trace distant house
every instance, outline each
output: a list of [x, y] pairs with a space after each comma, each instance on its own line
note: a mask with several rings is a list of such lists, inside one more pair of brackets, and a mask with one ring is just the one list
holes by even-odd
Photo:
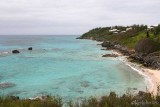
[[148, 29], [149, 30], [155, 28], [152, 26], [148, 26], [147, 30]]
[[113, 29], [109, 30], [109, 32], [116, 32], [118, 30], [116, 29]]
[[125, 33], [127, 31], [122, 31], [119, 33]]
[[114, 34], [118, 34], [118, 32], [113, 32]]
[[159, 25], [150, 25], [152, 26], [148, 26], [147, 30], [151, 30], [158, 26]]
[[126, 27], [126, 31], [132, 30], [132, 27], [128, 27], [127, 29]]

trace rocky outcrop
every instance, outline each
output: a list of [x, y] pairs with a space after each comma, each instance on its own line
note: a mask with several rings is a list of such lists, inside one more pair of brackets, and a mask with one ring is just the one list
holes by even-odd
[[106, 54], [101, 57], [118, 57], [118, 55], [114, 54]]
[[116, 42], [112, 42], [106, 41], [102, 43], [101, 46], [104, 47], [105, 47], [109, 50], [110, 50], [114, 49], [119, 51], [124, 55], [130, 55], [136, 52], [133, 51], [135, 50], [128, 50], [127, 47], [121, 45]]
[[154, 52], [147, 55], [148, 54], [136, 54], [130, 55], [130, 57], [132, 60], [133, 61], [138, 62], [142, 64], [147, 67], [150, 67], [156, 69], [160, 69], [160, 51], [156, 52]]
[[32, 50], [34, 48], [30, 47], [29, 46], [28, 50]]
[[150, 54], [143, 58], [144, 62], [144, 64], [145, 66], [149, 66], [153, 68], [157, 68], [160, 69], [160, 51], [156, 52]]
[[113, 49], [115, 45], [114, 43], [107, 41], [103, 42], [101, 45], [102, 47], [106, 47], [108, 49]]
[[12, 50], [13, 55], [14, 54], [16, 54], [21, 53], [17, 50]]
[[[101, 45], [101, 46], [106, 48], [108, 50], [116, 50], [122, 53], [123, 55], [128, 56], [129, 56], [130, 60], [130, 61], [137, 62], [138, 62], [144, 65], [145, 66], [150, 67], [156, 69], [160, 69], [160, 44], [154, 40], [150, 38], [146, 38], [138, 42], [135, 48], [135, 51], [134, 49], [132, 50], [129, 49], [125, 46], [121, 45], [117, 42], [104, 41]], [[116, 55], [108, 54], [104, 55], [102, 56], [104, 57], [117, 57]], [[82, 39], [90, 39], [94, 40], [94, 38], [90, 38], [90, 37], [85, 36], [83, 37], [79, 37]], [[104, 50], [106, 49], [101, 49]]]

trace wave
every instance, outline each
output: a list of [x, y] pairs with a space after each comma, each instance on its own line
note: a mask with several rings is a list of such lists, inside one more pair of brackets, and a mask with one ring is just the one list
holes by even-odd
[[12, 51], [2, 51], [4, 52], [0, 52], [0, 56], [6, 56], [12, 53], [10, 52]]

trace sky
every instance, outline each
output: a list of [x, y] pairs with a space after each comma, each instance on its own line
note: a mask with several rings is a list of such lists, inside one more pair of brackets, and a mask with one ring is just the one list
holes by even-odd
[[140, 24], [155, 25], [160, 23], [160, 0], [0, 0], [0, 35], [38, 35], [36, 34], [44, 35], [42, 34], [51, 35], [80, 35], [95, 27], [102, 27], [118, 25], [125, 25]]

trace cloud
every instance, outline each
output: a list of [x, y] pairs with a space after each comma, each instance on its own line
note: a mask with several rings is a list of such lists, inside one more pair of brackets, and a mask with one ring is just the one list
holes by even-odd
[[57, 34], [81, 34], [87, 31], [92, 28], [102, 26], [120, 25], [141, 24], [158, 24], [160, 21], [160, 11], [159, 13], [160, 7], [159, 8], [160, 0], [1, 0], [0, 5], [0, 34]]

